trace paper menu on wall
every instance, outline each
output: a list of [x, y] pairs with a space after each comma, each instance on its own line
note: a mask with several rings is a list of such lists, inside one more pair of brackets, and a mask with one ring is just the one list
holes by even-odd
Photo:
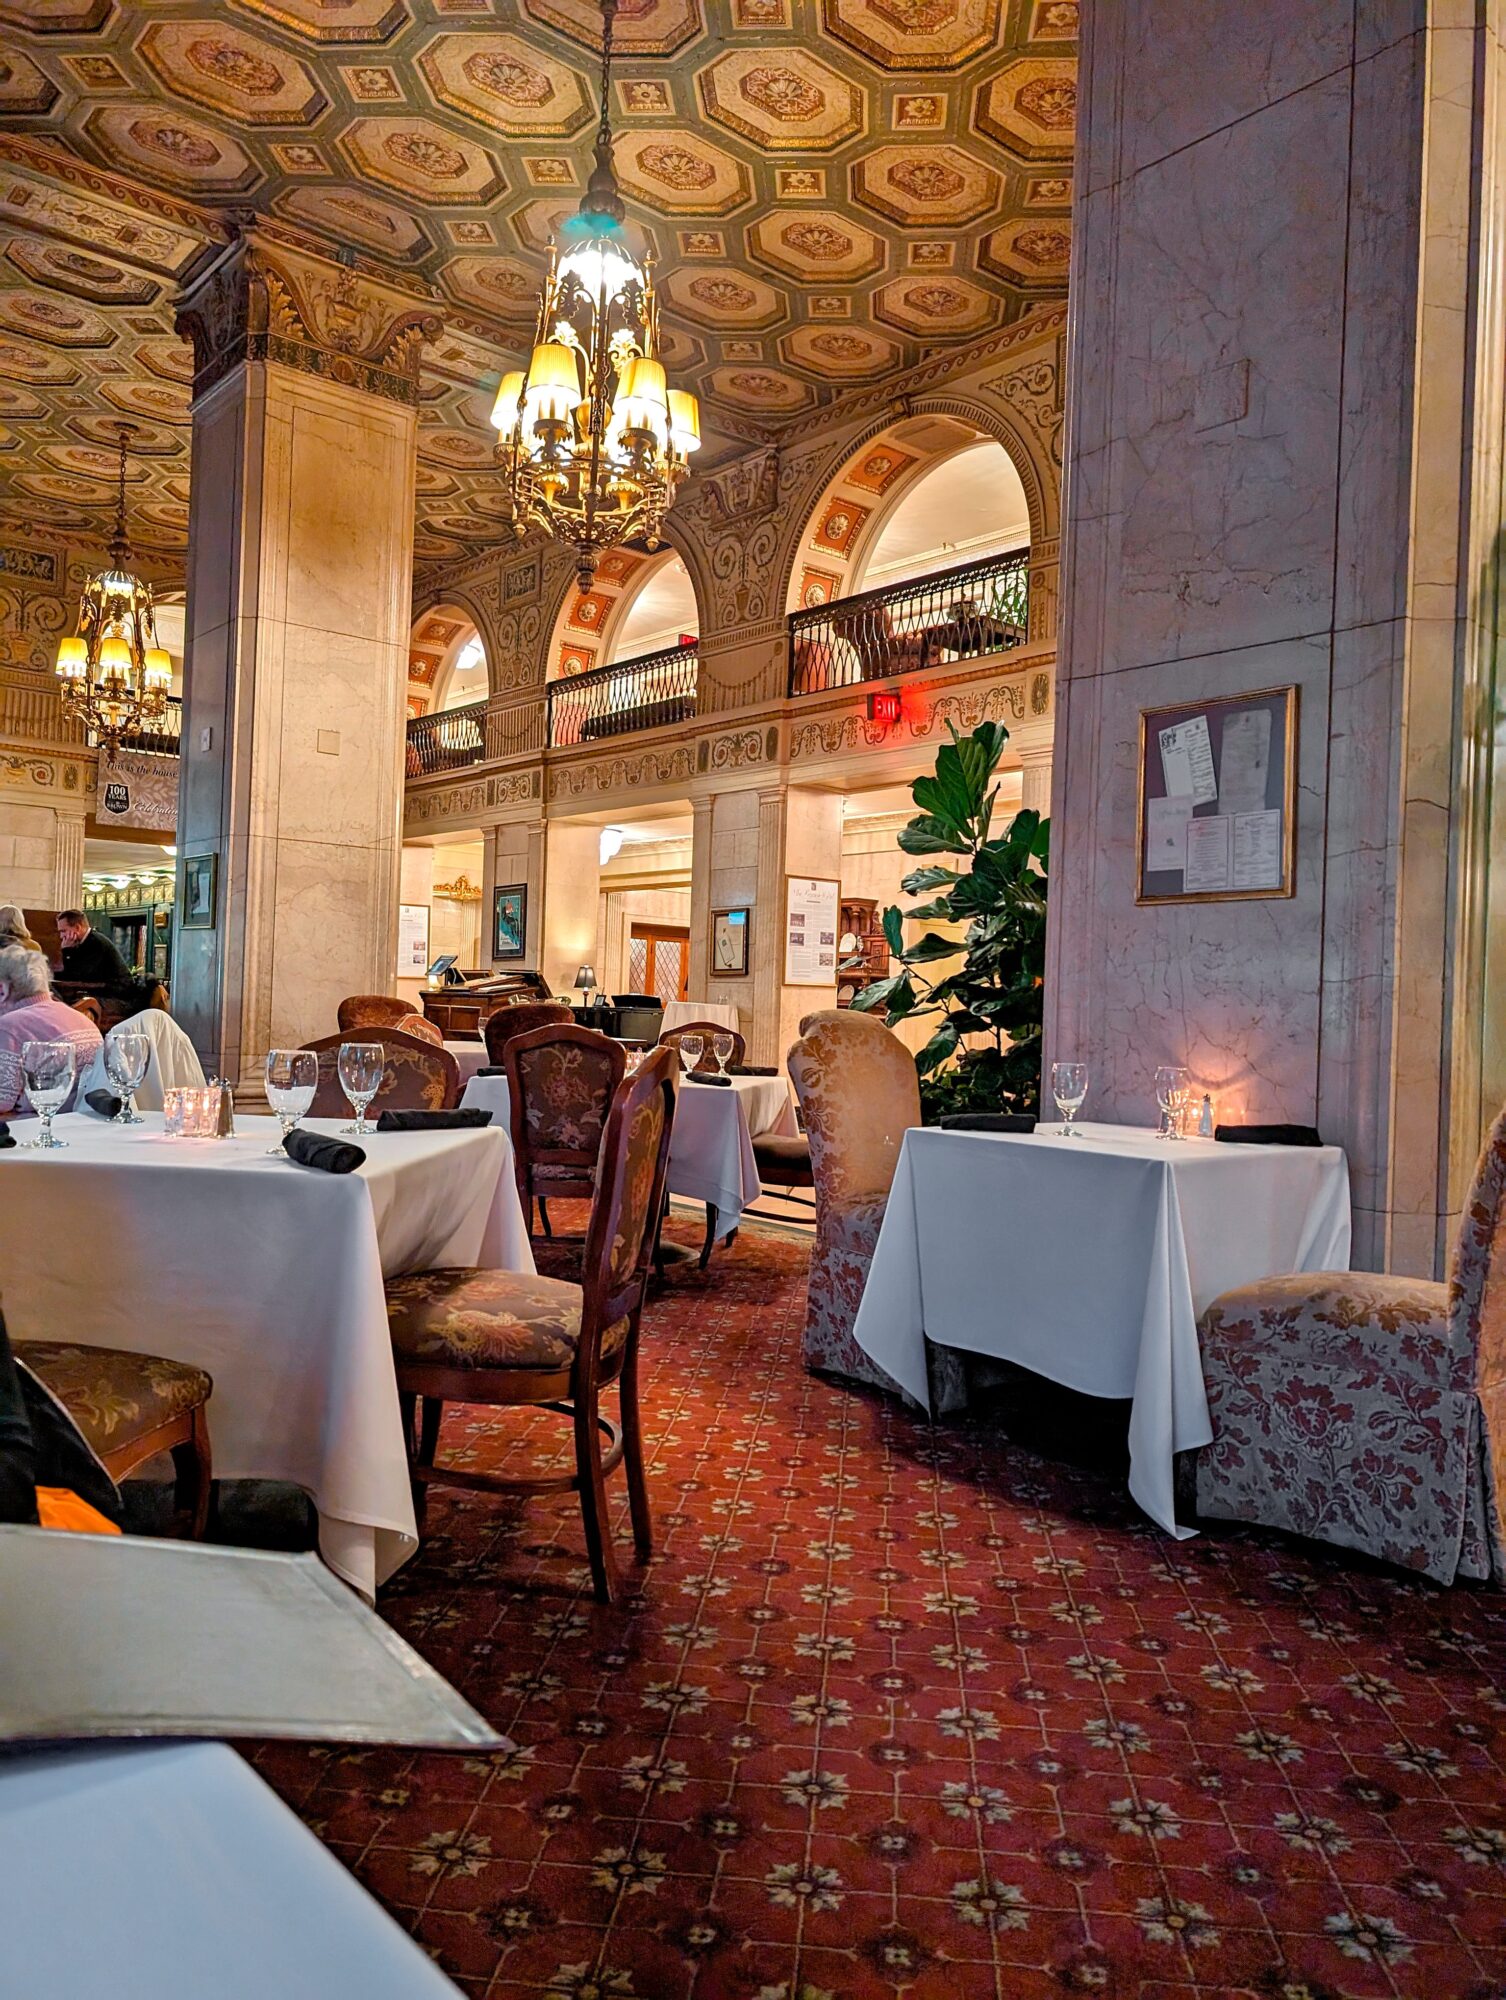
[[1150, 798], [1146, 802], [1144, 869], [1148, 873], [1172, 872], [1181, 875], [1186, 866], [1187, 829], [1193, 810], [1192, 798]]
[[1212, 802], [1219, 797], [1207, 719], [1201, 715], [1159, 730], [1159, 742], [1166, 793], [1169, 798], [1191, 799], [1194, 805]]
[[1236, 890], [1277, 888], [1281, 886], [1283, 867], [1282, 840], [1282, 812], [1279, 808], [1233, 814], [1232, 855], [1229, 884]]
[[1224, 720], [1219, 758], [1218, 795], [1224, 812], [1233, 815], [1261, 813], [1266, 805], [1272, 719], [1269, 709], [1255, 709], [1231, 714]]
[[1223, 814], [1204, 818], [1189, 818], [1186, 829], [1184, 890], [1187, 894], [1210, 893], [1227, 890], [1230, 886], [1231, 857], [1230, 818]]

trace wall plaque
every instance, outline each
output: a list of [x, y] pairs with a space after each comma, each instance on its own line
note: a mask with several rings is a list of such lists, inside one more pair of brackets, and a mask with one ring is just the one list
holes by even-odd
[[1140, 711], [1136, 902], [1140, 904], [1292, 896], [1295, 885], [1295, 762], [1298, 689], [1291, 686]]

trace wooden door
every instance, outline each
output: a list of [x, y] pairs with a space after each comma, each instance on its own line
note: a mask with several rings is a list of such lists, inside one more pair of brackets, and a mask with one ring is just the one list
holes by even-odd
[[627, 990], [668, 1001], [688, 999], [689, 953], [689, 927], [634, 922], [630, 925]]

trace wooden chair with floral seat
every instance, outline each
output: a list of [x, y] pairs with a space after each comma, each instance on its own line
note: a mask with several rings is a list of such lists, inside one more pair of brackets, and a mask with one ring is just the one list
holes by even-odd
[[410, 1003], [388, 995], [362, 994], [347, 997], [340, 1002], [337, 1011], [337, 1027], [348, 1039], [355, 1028], [369, 1026], [395, 1027], [415, 1011]]
[[486, 1019], [482, 1030], [489, 1064], [501, 1066], [506, 1045], [519, 1036], [546, 1026], [574, 1025], [573, 1011], [566, 1002], [550, 1000], [546, 1001], [520, 1001], [497, 1009]]
[[353, 1041], [382, 1045], [386, 1057], [383, 1080], [367, 1112], [371, 1118], [388, 1109], [452, 1109], [459, 1102], [460, 1078], [457, 1061], [445, 1048], [390, 1027], [364, 1025], [347, 1032], [321, 1038], [304, 1045], [318, 1056], [318, 1083], [309, 1115], [320, 1119], [347, 1116], [351, 1108], [338, 1076], [339, 1047]]
[[1485, 1142], [1454, 1246], [1447, 1282], [1365, 1272], [1312, 1272], [1271, 1277], [1226, 1293], [1210, 1304], [1198, 1324], [1202, 1366], [1214, 1438], [1197, 1456], [1196, 1503], [1200, 1515], [1268, 1526], [1366, 1553], [1448, 1584], [1460, 1577], [1506, 1583], [1506, 1112], [1503, 1108]]
[[594, 1030], [567, 1023], [551, 1022], [506, 1041], [502, 1053], [509, 1098], [509, 1115], [518, 1190], [531, 1236], [533, 1232], [535, 1199], [545, 1237], [553, 1236], [547, 1205], [549, 1199], [590, 1201], [595, 1191], [598, 1161], [610, 1106], [626, 1071], [627, 1055], [621, 1044]]
[[[440, 1269], [388, 1279], [386, 1293], [398, 1384], [408, 1431], [416, 1513], [423, 1526], [427, 1485], [443, 1482], [473, 1491], [522, 1494], [578, 1492], [595, 1595], [610, 1604], [619, 1590], [607, 1512], [606, 1479], [621, 1461], [625, 1469], [636, 1556], [646, 1562], [652, 1553], [652, 1528], [643, 1459], [637, 1371], [640, 1323], [650, 1258], [666, 1176], [674, 1100], [673, 1057], [656, 1051], [613, 1096], [600, 1150], [600, 1169], [587, 1232], [581, 1284], [499, 1270]], [[509, 1407], [543, 1407], [572, 1418], [575, 1470], [567, 1474], [513, 1479], [437, 1462], [440, 1422], [446, 1401]], [[614, 1383], [619, 1387], [619, 1423], [601, 1414], [599, 1395]]]
[[804, 1358], [807, 1367], [893, 1390], [894, 1384], [857, 1346], [852, 1331], [906, 1130], [921, 1123], [919, 1088], [913, 1053], [889, 1030], [867, 1013], [829, 1009], [806, 1017], [787, 1060], [806, 1130], [816, 1202], [816, 1243], [811, 1262]]
[[702, 1051], [694, 1067], [694, 1074], [716, 1074], [720, 1067], [713, 1049], [713, 1038], [719, 1034], [730, 1034], [733, 1041], [733, 1049], [727, 1060], [731, 1064], [742, 1064], [746, 1059], [746, 1040], [739, 1031], [727, 1028], [725, 1024], [706, 1021], [695, 1021], [681, 1024], [660, 1034], [658, 1046], [672, 1048], [678, 1060], [681, 1042], [687, 1035], [701, 1035], [703, 1042]]
[[213, 1381], [204, 1370], [172, 1359], [120, 1349], [46, 1340], [16, 1340], [11, 1350], [66, 1410], [113, 1481], [118, 1484], [146, 1462], [164, 1452], [171, 1455], [175, 1477], [175, 1508], [181, 1532], [194, 1539], [204, 1539], [212, 1491], [212, 1460], [206, 1412]]

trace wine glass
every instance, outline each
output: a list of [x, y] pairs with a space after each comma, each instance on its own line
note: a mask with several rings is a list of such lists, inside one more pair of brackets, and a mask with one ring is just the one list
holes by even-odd
[[684, 1073], [688, 1075], [694, 1072], [703, 1054], [705, 1045], [704, 1037], [701, 1033], [685, 1034], [680, 1038], [678, 1047]]
[[365, 1118], [367, 1107], [380, 1088], [385, 1072], [385, 1051], [381, 1044], [351, 1042], [340, 1045], [337, 1068], [342, 1087], [356, 1114], [354, 1125], [340, 1129], [355, 1136], [369, 1136], [375, 1129]]
[[714, 1034], [711, 1039], [712, 1050], [718, 1065], [718, 1073], [723, 1076], [727, 1075], [727, 1065], [734, 1052], [735, 1046], [734, 1036], [729, 1032], [724, 1030]]
[[1060, 1136], [1065, 1138], [1083, 1136], [1074, 1128], [1073, 1120], [1087, 1093], [1088, 1079], [1087, 1066], [1080, 1062], [1054, 1062], [1051, 1071], [1052, 1093], [1063, 1121]]
[[1162, 1114], [1162, 1125], [1158, 1136], [1171, 1140], [1179, 1140], [1182, 1136], [1179, 1128], [1181, 1115], [1187, 1101], [1188, 1073], [1185, 1067], [1165, 1064], [1155, 1071], [1155, 1088], [1157, 1100]]
[[135, 1108], [134, 1093], [145, 1077], [150, 1057], [151, 1044], [148, 1035], [138, 1030], [116, 1029], [106, 1039], [104, 1045], [104, 1064], [107, 1076], [121, 1100], [121, 1106], [111, 1122], [127, 1126], [145, 1122]]
[[76, 1052], [74, 1044], [68, 1041], [27, 1041], [22, 1047], [22, 1071], [26, 1094], [33, 1109], [41, 1117], [42, 1129], [39, 1138], [20, 1142], [25, 1149], [62, 1149], [68, 1143], [52, 1136], [52, 1119], [67, 1099], [74, 1084], [76, 1072]]
[[274, 1049], [268, 1051], [264, 1067], [264, 1088], [270, 1106], [279, 1119], [280, 1129], [279, 1142], [268, 1150], [268, 1156], [285, 1156], [285, 1141], [300, 1119], [308, 1113], [317, 1090], [318, 1066], [316, 1053], [305, 1049]]

